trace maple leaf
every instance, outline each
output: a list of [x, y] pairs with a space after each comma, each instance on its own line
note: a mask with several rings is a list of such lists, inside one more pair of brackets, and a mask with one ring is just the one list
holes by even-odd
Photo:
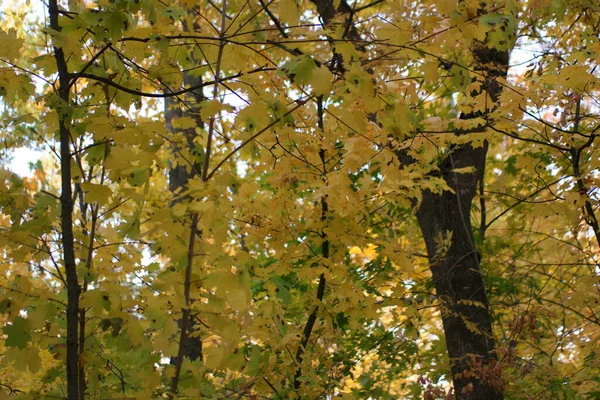
[[0, 58], [13, 62], [21, 56], [21, 50], [24, 43], [24, 39], [19, 39], [15, 30], [11, 29], [7, 32], [0, 30]]
[[30, 322], [28, 320], [21, 317], [16, 317], [11, 324], [5, 325], [3, 328], [4, 333], [7, 335], [7, 339], [5, 341], [5, 345], [12, 347], [17, 347], [20, 349], [24, 349], [31, 340], [32, 339]]
[[[600, 98], [596, 61], [600, 52], [596, 2], [576, 0], [363, 2], [341, 0], [236, 2], [216, 0], [200, 7], [195, 1], [48, 1], [45, 25], [22, 16], [34, 6], [23, 0], [11, 0], [0, 21], [1, 160], [7, 167], [0, 170], [0, 249], [1, 389], [28, 398], [50, 397], [139, 398], [322, 398], [325, 393], [343, 398], [449, 398], [455, 393], [491, 400], [513, 397], [595, 398], [598, 388], [597, 344], [600, 334], [592, 309], [598, 302], [597, 254], [600, 246], [597, 106]], [[28, 153], [35, 153], [34, 173], [18, 172]]]
[[113, 192], [108, 186], [104, 185], [89, 183], [86, 182], [81, 184], [81, 186], [85, 194], [86, 201], [92, 203], [96, 202], [101, 206], [107, 204]]
[[285, 75], [289, 76], [291, 80], [298, 84], [304, 84], [308, 83], [312, 79], [313, 71], [318, 67], [314, 60], [310, 57], [306, 56], [302, 56], [295, 59], [284, 64], [280, 69]]

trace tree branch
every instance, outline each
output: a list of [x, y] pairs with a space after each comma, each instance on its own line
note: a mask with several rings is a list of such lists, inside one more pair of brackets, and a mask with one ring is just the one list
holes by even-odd
[[[117, 89], [130, 94], [143, 97], [156, 98], [166, 98], [179, 96], [209, 86], [214, 85], [215, 81], [202, 82], [202, 84], [179, 90], [166, 93], [159, 93], [145, 92], [127, 87], [115, 82], [109, 78], [86, 73], [71, 75], [77, 78], [84, 78], [93, 80], [104, 83]], [[240, 72], [233, 75], [221, 78], [216, 82], [218, 83], [238, 78], [244, 75], [248, 75], [254, 73], [276, 70], [276, 68], [271, 68], [261, 67], [244, 73]]]
[[[298, 390], [301, 385], [302, 368], [303, 356], [317, 319], [317, 315], [319, 308], [319, 303], [323, 300], [326, 283], [325, 273], [320, 273], [316, 297], [318, 303], [310, 315], [304, 328], [300, 345], [296, 353], [296, 358], [297, 367], [294, 378], [294, 389]], [[326, 233], [323, 229], [320, 235], [322, 239], [321, 247], [322, 249], [322, 257], [329, 260], [329, 241]], [[318, 111], [318, 127], [322, 132], [324, 128], [323, 117], [323, 96], [317, 97]], [[321, 199], [321, 221], [326, 224], [329, 211], [329, 206], [325, 195]], [[323, 175], [327, 176], [327, 170], [325, 158], [325, 149], [320, 149], [319, 155], [323, 165]]]

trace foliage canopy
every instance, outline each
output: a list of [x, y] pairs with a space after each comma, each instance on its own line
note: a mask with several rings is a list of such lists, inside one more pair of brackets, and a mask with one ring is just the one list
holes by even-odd
[[[7, 398], [38, 399], [262, 398], [427, 399], [590, 399], [600, 397], [600, 251], [599, 200], [600, 5], [596, 0], [417, 0], [217, 0], [79, 0], [39, 2], [3, 0], [0, 16], [0, 160], [0, 327], [0, 389]], [[21, 147], [45, 152], [26, 177], [11, 171], [11, 154]]]

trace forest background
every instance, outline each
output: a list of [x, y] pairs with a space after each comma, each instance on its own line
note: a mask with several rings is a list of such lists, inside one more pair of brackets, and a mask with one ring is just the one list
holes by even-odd
[[[0, 388], [3, 398], [40, 399], [260, 398], [277, 399], [592, 399], [600, 397], [600, 334], [599, 117], [600, 4], [595, 0], [442, 0], [197, 0], [104, 0], [34, 1], [2, 0], [0, 11], [0, 161], [0, 327]], [[11, 172], [12, 156], [33, 150], [42, 155], [26, 176]]]

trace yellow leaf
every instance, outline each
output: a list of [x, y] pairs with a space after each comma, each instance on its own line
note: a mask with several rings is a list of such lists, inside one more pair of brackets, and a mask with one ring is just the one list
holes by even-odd
[[463, 34], [464, 38], [468, 40], [476, 40], [481, 41], [485, 40], [486, 34], [488, 30], [486, 26], [480, 26], [479, 24], [472, 22], [468, 22], [464, 23], [459, 23], [458, 26], [459, 31]]
[[218, 368], [221, 364], [224, 356], [225, 350], [221, 342], [218, 337], [213, 335], [205, 340], [203, 342], [204, 363], [206, 367], [210, 369], [214, 369]]
[[133, 148], [131, 147], [113, 146], [111, 149], [110, 154], [108, 158], [104, 164], [105, 168], [109, 169], [124, 169], [130, 167], [133, 160], [137, 160], [138, 158]]
[[353, 111], [343, 111], [340, 113], [345, 126], [346, 126], [355, 132], [363, 132], [366, 128], [366, 120], [364, 112], [358, 110]]
[[91, 203], [97, 202], [101, 206], [107, 203], [109, 199], [113, 193], [111, 189], [107, 186], [103, 185], [88, 183], [82, 183], [81, 186], [84, 192], [84, 197], [86, 202]]
[[410, 41], [412, 32], [412, 28], [410, 24], [404, 23], [399, 23], [394, 25], [385, 24], [377, 29], [376, 33], [378, 37], [385, 41], [384, 43], [392, 45], [401, 45], [406, 43]]
[[439, 77], [438, 68], [438, 63], [434, 61], [426, 61], [423, 66], [422, 69], [424, 73], [424, 78], [427, 83], [433, 83], [437, 81]]
[[445, 130], [445, 125], [440, 117], [434, 116], [436, 117], [429, 117], [422, 121], [422, 123], [426, 131], [435, 132], [441, 132], [444, 128]]
[[182, 129], [186, 129], [198, 126], [198, 122], [194, 119], [190, 117], [182, 117], [174, 119], [172, 123], [174, 128]]
[[299, 25], [300, 17], [300, 12], [298, 6], [294, 0], [282, 0], [279, 5], [279, 17], [281, 21], [285, 24], [292, 26]]
[[0, 58], [7, 59], [10, 61], [17, 59], [21, 53], [21, 48], [23, 44], [23, 39], [18, 39], [16, 35], [16, 31], [12, 29], [7, 33], [0, 31]]
[[313, 70], [311, 78], [309, 82], [313, 88], [316, 95], [328, 95], [331, 89], [332, 85], [332, 80], [333, 76], [329, 69], [325, 67], [321, 66]]
[[218, 100], [214, 99], [215, 100], [208, 101], [204, 103], [200, 111], [201, 117], [204, 119], [208, 119], [215, 116], [218, 113], [223, 110], [232, 110], [231, 106], [222, 103]]
[[574, 205], [578, 207], [584, 206], [587, 200], [588, 202], [588, 198], [585, 194], [581, 194], [578, 192], [568, 192], [564, 194], [564, 195], [566, 202], [566, 204], [570, 205]]
[[246, 293], [241, 287], [237, 290], [231, 291], [229, 293], [229, 298], [230, 304], [233, 309], [237, 311], [242, 311], [247, 308], [248, 303], [247, 300]]
[[475, 170], [475, 168], [471, 166], [468, 167], [456, 168], [451, 171], [456, 174], [460, 174], [473, 173]]
[[357, 60], [360, 58], [355, 45], [351, 43], [347, 42], [336, 42], [335, 49], [337, 53], [341, 54], [345, 62], [349, 62], [353, 60]]

